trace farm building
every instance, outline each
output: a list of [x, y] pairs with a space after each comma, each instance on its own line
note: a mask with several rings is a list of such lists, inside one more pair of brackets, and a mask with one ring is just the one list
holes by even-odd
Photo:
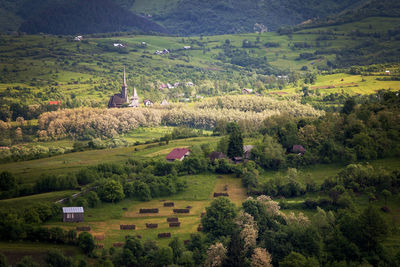
[[226, 155], [225, 154], [221, 152], [214, 151], [210, 153], [209, 156], [210, 160], [213, 161], [219, 159], [227, 158], [226, 157]]
[[245, 159], [249, 159], [250, 158], [250, 154], [251, 150], [255, 147], [252, 145], [247, 145], [243, 146], [243, 151], [244, 155], [243, 155]]
[[143, 102], [146, 107], [149, 107], [153, 105], [153, 102], [151, 100], [147, 99], [146, 98]]
[[186, 148], [174, 148], [166, 157], [167, 161], [172, 161], [170, 162], [177, 160], [182, 161], [186, 156], [190, 155], [190, 150]]
[[253, 90], [254, 89], [243, 88], [242, 90], [242, 94], [252, 94]]
[[84, 219], [84, 212], [83, 207], [63, 207], [63, 222], [82, 222]]

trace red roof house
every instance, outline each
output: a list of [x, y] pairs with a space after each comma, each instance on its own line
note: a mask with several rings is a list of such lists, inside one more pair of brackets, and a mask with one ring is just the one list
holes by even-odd
[[293, 145], [292, 150], [293, 153], [297, 153], [302, 155], [306, 152], [305, 148], [301, 145]]
[[167, 161], [172, 161], [177, 160], [181, 161], [187, 156], [190, 154], [190, 150], [186, 148], [174, 148], [166, 157]]

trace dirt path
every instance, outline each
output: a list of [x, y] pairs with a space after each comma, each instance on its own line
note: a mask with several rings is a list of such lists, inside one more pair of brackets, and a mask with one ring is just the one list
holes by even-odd
[[229, 194], [229, 197], [232, 202], [237, 206], [241, 206], [242, 202], [246, 200], [247, 199], [246, 190], [242, 185], [241, 180], [240, 178], [236, 178], [231, 176], [223, 175], [218, 178], [217, 182], [214, 189], [214, 192], [220, 193], [224, 193], [225, 192]]

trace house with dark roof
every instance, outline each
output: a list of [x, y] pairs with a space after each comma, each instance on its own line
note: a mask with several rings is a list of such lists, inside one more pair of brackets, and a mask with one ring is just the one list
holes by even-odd
[[213, 161], [218, 159], [222, 159], [227, 157], [226, 156], [223, 152], [214, 151], [210, 153], [209, 156], [210, 160]]
[[253, 90], [254, 89], [244, 88], [242, 90], [242, 94], [252, 94]]
[[181, 161], [190, 154], [190, 150], [186, 148], [174, 148], [166, 157], [167, 161], [173, 162], [173, 161], [177, 160]]
[[251, 150], [255, 147], [252, 145], [247, 145], [243, 146], [243, 155], [244, 159], [248, 159], [250, 158], [250, 154]]
[[153, 105], [153, 102], [151, 100], [147, 99], [145, 99], [144, 101], [143, 99], [144, 106], [149, 107]]
[[83, 207], [64, 207], [62, 208], [63, 212], [63, 222], [82, 222], [84, 219], [84, 211]]

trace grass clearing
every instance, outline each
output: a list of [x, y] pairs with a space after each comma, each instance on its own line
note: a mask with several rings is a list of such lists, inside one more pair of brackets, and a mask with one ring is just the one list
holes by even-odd
[[54, 202], [61, 199], [68, 197], [69, 197], [73, 194], [79, 192], [75, 190], [67, 190], [65, 191], [60, 191], [45, 193], [26, 196], [16, 198], [6, 199], [0, 200], [0, 208], [7, 209], [8, 207], [19, 208], [23, 209], [35, 204], [39, 202]]
[[[150, 157], [155, 158], [162, 158], [164, 154], [176, 147], [184, 147], [188, 144], [195, 145], [199, 145], [204, 143], [208, 143], [215, 146], [219, 139], [218, 137], [196, 137], [187, 139], [173, 140], [167, 145], [158, 146], [157, 143], [153, 148], [153, 144], [149, 145], [142, 145], [110, 149], [96, 150], [91, 150], [60, 155], [52, 157], [28, 161], [0, 164], [0, 171], [9, 171], [15, 175], [23, 183], [33, 183], [44, 174], [65, 174], [69, 172], [73, 172], [85, 167], [91, 166], [100, 163], [123, 162], [130, 158], [146, 158]], [[164, 151], [159, 155], [160, 150]]]
[[[165, 246], [170, 242], [170, 238], [162, 239], [157, 238], [157, 234], [168, 232], [173, 236], [185, 240], [189, 239], [191, 233], [196, 233], [201, 220], [201, 214], [213, 199], [213, 192], [217, 192], [222, 191], [224, 186], [228, 183], [228, 189], [229, 197], [238, 208], [247, 197], [244, 189], [241, 184], [241, 180], [228, 175], [224, 175], [219, 178], [213, 174], [201, 174], [181, 177], [188, 182], [188, 187], [186, 191], [179, 193], [167, 198], [159, 198], [146, 202], [127, 199], [117, 203], [103, 203], [99, 208], [89, 209], [85, 212], [85, 222], [71, 224], [53, 220], [45, 225], [50, 226], [57, 226], [67, 229], [75, 229], [76, 226], [91, 226], [91, 233], [95, 236], [100, 235], [104, 235], [104, 240], [96, 240], [96, 243], [102, 243], [107, 248], [112, 247], [115, 242], [124, 242], [126, 235], [141, 235], [143, 240], [150, 239], [157, 240], [160, 246]], [[181, 223], [181, 227], [169, 227], [167, 220], [168, 217], [178, 217]], [[150, 214], [139, 214], [140, 208], [158, 208], [160, 213]], [[189, 214], [173, 214], [173, 208], [185, 208], [191, 206]], [[136, 230], [120, 230], [121, 224], [132, 224], [136, 225]], [[154, 229], [146, 229], [146, 223], [158, 224], [158, 228]], [[165, 201], [170, 202], [174, 202], [174, 207], [163, 207]]]

